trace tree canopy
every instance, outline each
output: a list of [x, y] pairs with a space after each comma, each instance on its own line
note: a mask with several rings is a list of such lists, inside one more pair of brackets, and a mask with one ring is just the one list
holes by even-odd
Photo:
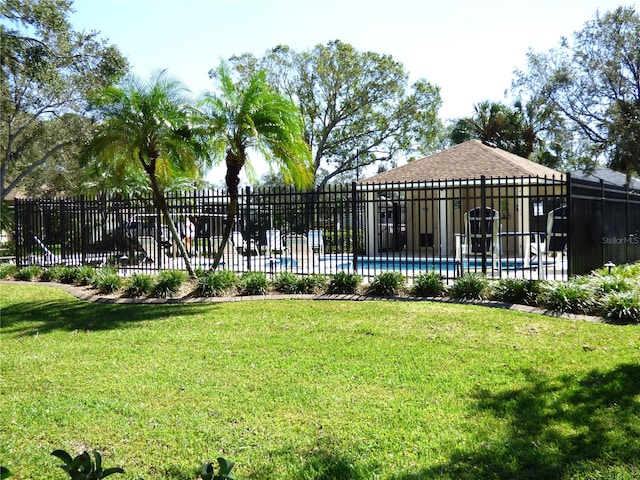
[[293, 100], [300, 109], [304, 123], [305, 139], [312, 148], [315, 183], [319, 188], [333, 179], [355, 174], [359, 169], [376, 164], [392, 165], [399, 159], [417, 150], [424, 154], [433, 151], [439, 144], [442, 127], [437, 115], [441, 102], [439, 88], [423, 79], [416, 80], [409, 89], [408, 82], [409, 76], [402, 65], [390, 56], [371, 52], [360, 52], [350, 45], [337, 40], [304, 52], [296, 52], [286, 46], [279, 46], [269, 51], [261, 58], [246, 53], [230, 60], [244, 78], [249, 78], [256, 70], [265, 69], [269, 83]]
[[60, 160], [78, 146], [85, 134], [89, 120], [83, 117], [88, 92], [116, 81], [127, 71], [127, 62], [117, 49], [99, 38], [96, 32], [85, 33], [73, 31], [68, 19], [71, 9], [71, 0], [5, 0], [0, 6], [3, 22], [0, 26], [1, 37], [0, 110], [2, 114], [0, 118], [0, 184], [2, 200], [27, 177], [46, 164], [57, 164], [62, 169], [67, 163]]
[[532, 102], [525, 104], [518, 99], [512, 106], [501, 103], [483, 101], [474, 106], [474, 116], [458, 119], [450, 127], [449, 138], [455, 145], [474, 138], [489, 142], [504, 150], [553, 168], [560, 168], [564, 166], [566, 160], [562, 145], [565, 140], [562, 121], [553, 109], [543, 105], [538, 105]]
[[599, 13], [570, 38], [563, 38], [559, 46], [546, 53], [529, 52], [527, 58], [527, 69], [516, 73], [514, 88], [520, 95], [526, 95], [538, 104], [551, 108], [562, 116], [568, 137], [564, 148], [573, 149], [571, 156], [575, 159], [590, 158], [592, 165], [596, 159], [604, 159], [610, 167], [631, 174], [634, 170], [640, 174], [640, 16], [633, 7], [620, 7], [603, 15]]

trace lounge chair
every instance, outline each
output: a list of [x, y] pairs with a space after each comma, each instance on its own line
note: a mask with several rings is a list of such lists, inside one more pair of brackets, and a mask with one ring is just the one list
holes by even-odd
[[556, 258], [561, 257], [566, 251], [568, 240], [568, 214], [566, 206], [562, 206], [554, 209], [549, 212], [547, 216], [546, 235], [546, 239], [542, 241], [538, 239], [531, 243], [531, 248], [532, 260], [537, 259], [543, 255], [547, 255], [556, 256]]
[[231, 240], [237, 252], [241, 255], [247, 256], [248, 254], [254, 255], [258, 255], [258, 252], [254, 242], [251, 240], [248, 242], [245, 241], [243, 236], [240, 231], [233, 231], [231, 236]]
[[267, 230], [266, 235], [266, 240], [267, 250], [270, 255], [274, 255], [276, 254], [281, 255], [287, 250], [283, 243], [283, 237], [280, 230]]
[[324, 252], [323, 232], [320, 228], [320, 230], [310, 230], [308, 233], [308, 240], [310, 247], [314, 253], [317, 253], [323, 256]]
[[472, 258], [476, 260], [480, 258], [484, 255], [491, 263], [492, 268], [497, 269], [499, 266], [499, 243], [498, 239], [499, 231], [499, 212], [491, 208], [486, 207], [483, 213], [482, 207], [477, 207], [465, 213], [463, 217], [465, 230], [464, 234], [456, 236], [456, 259], [461, 262], [466, 259]]
[[157, 263], [159, 260], [161, 263], [158, 267], [162, 266], [163, 267], [173, 265], [173, 259], [166, 255], [159, 246], [155, 238], [151, 236], [138, 236], [138, 242], [145, 254], [145, 256], [142, 261], [145, 262]]
[[48, 266], [64, 264], [61, 256], [53, 253], [38, 237], [34, 235], [34, 239], [35, 243], [39, 246], [43, 253], [43, 256], [33, 256], [33, 263], [38, 263], [44, 266]]
[[295, 263], [296, 270], [305, 272], [311, 269], [308, 267], [313, 267], [315, 260], [313, 251], [309, 244], [307, 235], [287, 235], [286, 238], [287, 249], [292, 258]]
[[547, 222], [547, 252], [566, 252], [568, 237], [568, 214], [566, 206], [559, 207], [549, 212]]

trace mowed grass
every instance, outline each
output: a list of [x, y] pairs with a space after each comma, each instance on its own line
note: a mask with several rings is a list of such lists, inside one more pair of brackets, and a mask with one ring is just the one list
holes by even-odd
[[423, 302], [258, 301], [217, 304], [123, 305], [87, 303], [53, 287], [0, 284], [1, 327], [0, 420], [0, 463], [11, 470], [15, 479], [65, 479], [50, 451], [61, 448], [76, 454], [84, 449], [101, 451], [105, 466], [122, 466], [127, 472], [111, 478], [142, 479], [195, 479], [201, 463], [222, 456], [235, 462], [237, 479], [635, 479], [640, 478], [640, 328], [565, 320], [476, 306]]

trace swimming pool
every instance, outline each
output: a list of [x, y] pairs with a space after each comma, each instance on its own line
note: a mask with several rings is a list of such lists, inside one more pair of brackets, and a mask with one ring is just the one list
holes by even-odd
[[[482, 272], [482, 258], [476, 258], [465, 259], [462, 263], [451, 257], [439, 258], [357, 257], [357, 267], [354, 271], [353, 255], [349, 254], [328, 254], [300, 260], [289, 256], [267, 257], [251, 257], [251, 270], [262, 271], [272, 274], [287, 271], [304, 274], [315, 274], [332, 275], [342, 271], [356, 273], [365, 277], [371, 277], [387, 271], [394, 271], [402, 273], [405, 277], [414, 277], [421, 274], [433, 271], [437, 272], [446, 278], [454, 278], [465, 272]], [[508, 274], [519, 271], [532, 271], [537, 265], [534, 261], [527, 268], [522, 258], [501, 259], [498, 269], [492, 271], [491, 261], [487, 264], [486, 273], [491, 274]], [[246, 266], [244, 262], [236, 266], [242, 267]]]
[[[389, 258], [357, 258], [357, 271], [363, 273], [376, 273], [384, 271], [396, 271], [404, 273], [408, 272], [415, 273], [425, 273], [431, 271], [436, 271], [442, 274], [453, 274], [460, 271], [482, 271], [482, 259], [466, 259], [462, 263], [451, 258], [435, 259]], [[505, 270], [524, 269], [524, 261], [521, 259], [513, 259], [505, 259], [500, 262], [500, 269]], [[338, 264], [338, 269], [347, 270], [353, 270], [353, 261]], [[491, 270], [491, 264], [489, 261], [487, 265], [487, 270]]]

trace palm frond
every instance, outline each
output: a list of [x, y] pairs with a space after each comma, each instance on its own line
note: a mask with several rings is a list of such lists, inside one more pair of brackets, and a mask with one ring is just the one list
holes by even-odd
[[92, 98], [92, 102], [102, 122], [96, 129], [95, 134], [82, 151], [82, 160], [84, 164], [99, 161], [115, 171], [125, 171], [121, 168], [114, 169], [114, 161], [131, 162], [142, 162], [146, 170], [155, 164], [158, 174], [164, 177], [165, 183], [171, 174], [191, 175], [195, 178], [200, 178], [200, 170], [211, 164], [205, 139], [191, 131], [188, 89], [177, 80], [171, 77], [166, 70], [158, 70], [145, 83], [134, 77], [128, 77], [121, 86], [107, 87]]
[[200, 120], [214, 139], [211, 144], [218, 159], [223, 146], [244, 164], [248, 159], [245, 152], [256, 151], [283, 171], [285, 179], [292, 181], [299, 187], [313, 183], [313, 176], [310, 172], [312, 163], [310, 149], [303, 139], [304, 128], [301, 116], [295, 104], [289, 99], [278, 94], [267, 85], [266, 74], [261, 70], [240, 86], [234, 85], [228, 66], [222, 61], [215, 74], [219, 84], [218, 94], [207, 94], [200, 104]]

